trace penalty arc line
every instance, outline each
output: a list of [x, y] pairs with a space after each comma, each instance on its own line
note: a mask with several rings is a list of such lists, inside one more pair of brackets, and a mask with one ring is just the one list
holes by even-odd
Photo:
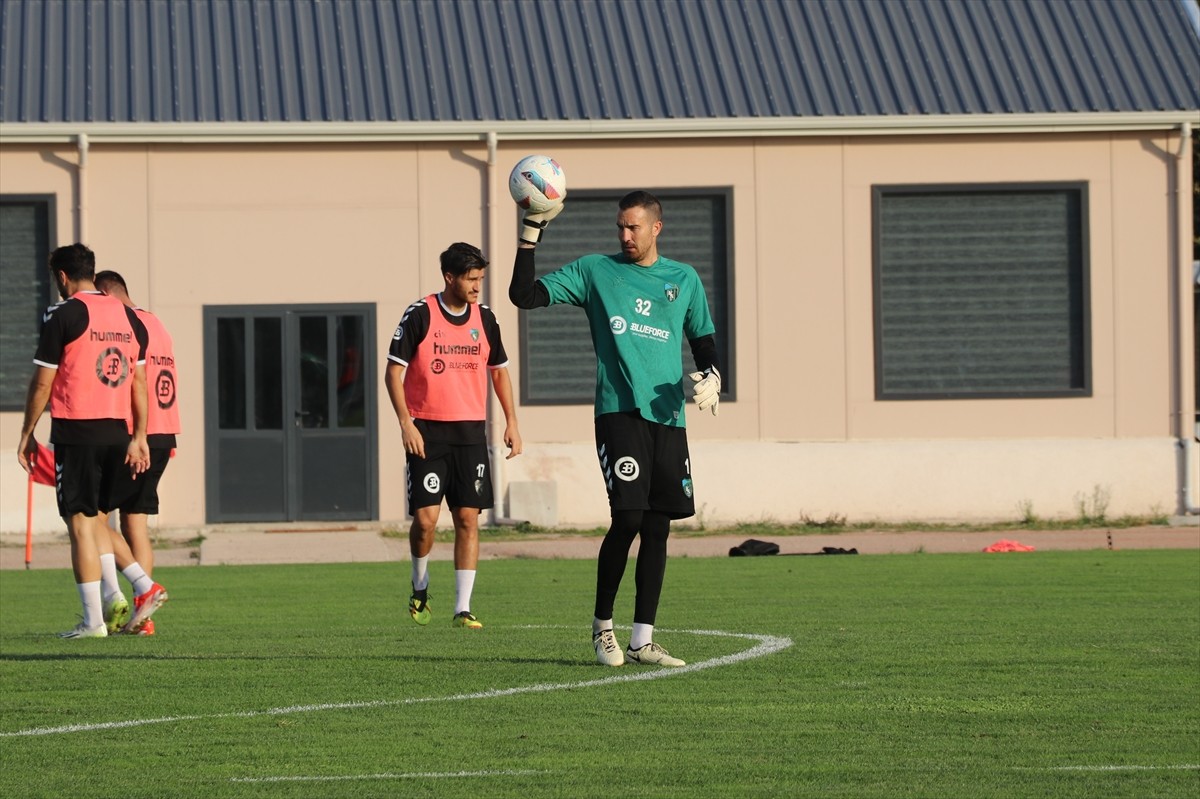
[[[664, 667], [575, 682], [535, 684], [438, 697], [419, 697], [391, 700], [373, 700], [293, 706], [251, 711], [189, 715], [36, 728], [0, 733], [0, 738], [37, 736], [111, 730], [158, 724], [189, 721], [263, 717], [335, 710], [371, 709], [439, 702], [462, 701], [585, 688], [674, 677], [716, 667], [726, 666], [776, 653], [792, 646], [794, 642], [790, 638], [765, 635], [708, 630], [660, 630], [664, 632], [743, 639], [757, 642], [753, 647], [736, 653], [693, 663], [677, 668]], [[526, 626], [527, 629], [559, 627], [555, 626]]]
[[1122, 764], [1078, 765], [1031, 767], [1018, 767], [1018, 770], [1031, 771], [1100, 772], [1149, 771], [1200, 770], [1200, 764], [1177, 764], [1155, 765]]
[[492, 770], [490, 771], [428, 772], [406, 773], [386, 773], [355, 775], [309, 776], [297, 775], [289, 775], [258, 777], [234, 777], [229, 780], [235, 783], [323, 782], [335, 782], [365, 780], [435, 779], [460, 778], [486, 778], [504, 776], [526, 776], [547, 773], [542, 771], [528, 770]]

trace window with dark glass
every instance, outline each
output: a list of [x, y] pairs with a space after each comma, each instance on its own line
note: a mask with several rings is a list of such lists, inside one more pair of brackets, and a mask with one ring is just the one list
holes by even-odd
[[1090, 395], [1087, 230], [1087, 193], [1085, 183], [966, 186], [876, 186], [873, 194], [876, 394], [878, 399], [1049, 397]]
[[55, 195], [0, 195], [0, 410], [11, 411], [23, 410], [33, 366], [32, 362], [40, 334], [42, 316], [47, 307], [59, 298], [51, 282], [46, 262], [55, 238], [54, 227]]

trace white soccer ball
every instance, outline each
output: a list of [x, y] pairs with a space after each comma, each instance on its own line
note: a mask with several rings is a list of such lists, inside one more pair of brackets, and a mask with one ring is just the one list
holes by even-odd
[[543, 155], [530, 155], [520, 160], [510, 173], [509, 182], [510, 193], [514, 200], [522, 209], [534, 213], [541, 213], [549, 211], [563, 203], [567, 192], [565, 173], [560, 166], [553, 158]]

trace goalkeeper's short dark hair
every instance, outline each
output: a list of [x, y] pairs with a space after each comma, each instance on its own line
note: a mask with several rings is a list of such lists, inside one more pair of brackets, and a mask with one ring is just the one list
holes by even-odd
[[619, 200], [619, 209], [623, 211], [635, 207], [643, 207], [653, 222], [662, 219], [662, 207], [660, 201], [651, 193], [638, 189], [627, 194]]
[[444, 274], [448, 273], [456, 277], [460, 277], [473, 269], [487, 269], [488, 263], [480, 249], [467, 243], [459, 242], [451, 245], [440, 256], [441, 269]]

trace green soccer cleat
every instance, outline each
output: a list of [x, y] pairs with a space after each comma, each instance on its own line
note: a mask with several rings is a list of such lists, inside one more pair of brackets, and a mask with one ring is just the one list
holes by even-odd
[[464, 611], [456, 614], [453, 618], [452, 622], [454, 626], [469, 629], [482, 629], [483, 625], [473, 614], [468, 611]]
[[410, 597], [408, 609], [413, 621], [422, 626], [429, 624], [432, 617], [432, 613], [427, 598], [419, 598], [415, 593]]
[[131, 612], [129, 603], [123, 594], [118, 593], [105, 602], [103, 616], [108, 635], [117, 634], [129, 621]]

